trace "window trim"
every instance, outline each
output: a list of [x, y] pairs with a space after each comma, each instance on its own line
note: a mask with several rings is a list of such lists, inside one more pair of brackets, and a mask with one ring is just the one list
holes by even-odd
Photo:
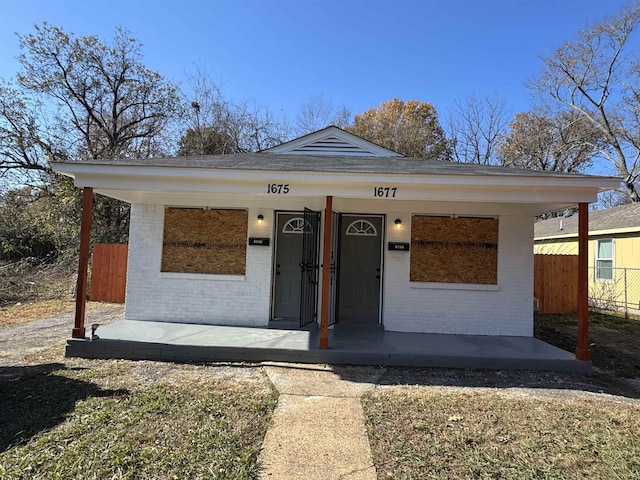
[[[614, 282], [614, 269], [615, 243], [612, 237], [608, 238], [596, 239], [595, 249], [594, 270], [594, 280], [601, 282]], [[611, 257], [599, 257], [600, 251], [599, 247], [601, 242], [611, 242]], [[611, 273], [610, 278], [602, 277], [600, 274], [600, 269], [602, 268], [606, 269], [607, 267], [600, 267], [599, 262], [610, 262], [610, 266], [608, 268]]]

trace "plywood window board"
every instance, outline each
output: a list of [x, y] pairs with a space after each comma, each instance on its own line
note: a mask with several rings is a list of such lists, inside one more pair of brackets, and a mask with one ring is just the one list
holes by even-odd
[[411, 234], [412, 240], [410, 266], [410, 281], [417, 282], [480, 284], [497, 285], [498, 229], [498, 219], [492, 218], [452, 217], [412, 215]]
[[165, 213], [161, 272], [168, 272], [213, 274], [244, 275], [246, 270], [246, 255], [248, 212], [244, 210], [166, 208]]

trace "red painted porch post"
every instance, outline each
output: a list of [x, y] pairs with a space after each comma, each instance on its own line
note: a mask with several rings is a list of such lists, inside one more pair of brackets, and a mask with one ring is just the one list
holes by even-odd
[[76, 305], [75, 322], [72, 334], [72, 338], [85, 338], [85, 327], [84, 323], [87, 286], [87, 274], [89, 255], [90, 234], [92, 218], [93, 187], [84, 187], [83, 191], [79, 257], [76, 293]]
[[328, 340], [329, 292], [330, 287], [329, 283], [330, 275], [332, 224], [332, 196], [326, 196], [325, 221], [323, 252], [322, 280], [321, 327], [319, 345], [319, 349], [329, 349]]
[[576, 356], [577, 359], [586, 361], [591, 360], [591, 353], [589, 347], [589, 342], [588, 331], [589, 327], [588, 310], [588, 232], [589, 228], [588, 223], [588, 203], [579, 203], [579, 217], [578, 244], [579, 248], [578, 259], [578, 326]]

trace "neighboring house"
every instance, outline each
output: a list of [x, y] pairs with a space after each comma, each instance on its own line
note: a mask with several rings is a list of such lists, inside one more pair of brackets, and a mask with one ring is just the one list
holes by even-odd
[[[640, 308], [640, 202], [606, 209], [589, 212], [589, 253], [588, 257], [589, 275], [589, 289], [592, 303], [622, 307]], [[536, 222], [534, 226], [534, 253], [539, 254], [578, 255], [578, 215], [573, 215], [568, 217], [559, 217]]]
[[334, 127], [330, 127], [258, 153], [140, 160], [109, 160], [54, 164], [55, 171], [74, 177], [77, 187], [95, 187], [95, 192], [132, 203], [125, 317], [126, 319], [262, 327], [285, 320], [307, 324], [326, 318], [329, 324], [381, 326], [390, 331], [462, 334], [532, 336], [533, 234], [534, 215], [596, 201], [598, 192], [618, 186], [619, 179], [543, 172], [407, 158]]

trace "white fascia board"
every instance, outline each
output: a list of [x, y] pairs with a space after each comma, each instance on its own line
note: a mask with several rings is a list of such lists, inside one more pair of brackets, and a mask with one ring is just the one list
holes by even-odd
[[[508, 203], [501, 201], [485, 202], [456, 199], [456, 201], [379, 199], [334, 197], [334, 210], [339, 211], [351, 211], [356, 210], [362, 213], [401, 212], [411, 212], [417, 214], [450, 215], [501, 215], [533, 216], [557, 208], [567, 208], [570, 204]], [[95, 193], [104, 195], [134, 204], [148, 204], [174, 206], [243, 208], [250, 207], [280, 210], [301, 210], [306, 207], [322, 211], [326, 202], [324, 196], [295, 197], [267, 197], [263, 195], [255, 195], [190, 192], [175, 192], [116, 190], [96, 189]]]
[[161, 198], [167, 194], [190, 196], [196, 194], [200, 196], [211, 196], [242, 195], [246, 197], [269, 199], [276, 197], [285, 200], [289, 198], [323, 198], [328, 195], [338, 198], [355, 198], [379, 201], [404, 201], [487, 202], [530, 204], [540, 205], [536, 210], [538, 214], [549, 210], [549, 206], [564, 208], [583, 202], [590, 203], [597, 199], [597, 192], [594, 188], [573, 189], [535, 188], [488, 186], [471, 185], [463, 188], [453, 188], [448, 185], [398, 185], [395, 196], [384, 197], [376, 196], [375, 192], [379, 187], [372, 183], [333, 184], [306, 182], [293, 182], [288, 185], [288, 194], [271, 194], [267, 192], [268, 182], [203, 181], [173, 182], [164, 184], [160, 182], [146, 183], [135, 177], [129, 177], [115, 184], [104, 177], [86, 178], [88, 186], [92, 186], [97, 192], [118, 191], [118, 198], [133, 203], [139, 202], [143, 191], [148, 201]]
[[536, 237], [535, 236], [534, 241], [543, 241], [547, 240], [564, 239], [576, 238], [578, 237], [578, 233], [570, 233], [568, 234], [555, 235], [547, 236]]
[[146, 183], [173, 181], [180, 179], [219, 180], [245, 182], [265, 181], [270, 182], [290, 182], [297, 181], [318, 183], [337, 184], [378, 183], [385, 186], [390, 184], [441, 185], [518, 187], [585, 188], [593, 188], [599, 191], [617, 188], [621, 182], [618, 178], [606, 177], [578, 177], [574, 178], [519, 175], [462, 175], [440, 174], [426, 175], [366, 173], [328, 172], [302, 171], [213, 169], [181, 167], [166, 167], [131, 165], [106, 165], [96, 164], [67, 163], [53, 165], [55, 170], [74, 178], [77, 186], [92, 186], [89, 181], [94, 181], [101, 177], [115, 181], [113, 187], [117, 188], [119, 183], [126, 178], [135, 178], [140, 188], [144, 188]]
[[[248, 196], [273, 197], [267, 193], [267, 186], [271, 183], [289, 184], [288, 197], [323, 197], [327, 195], [348, 198], [375, 198], [374, 191], [379, 187], [397, 187], [396, 200], [424, 200], [433, 201], [525, 203], [574, 205], [578, 203], [591, 203], [596, 201], [599, 188], [592, 186], [554, 184], [539, 186], [523, 183], [460, 183], [460, 180], [448, 176], [421, 178], [425, 182], [417, 182], [408, 176], [399, 177], [405, 182], [395, 182], [387, 177], [376, 175], [329, 177], [325, 175], [293, 176], [276, 177], [258, 172], [251, 172], [244, 178], [233, 176], [161, 176], [108, 174], [92, 173], [75, 173], [75, 185], [92, 187], [98, 191], [120, 191], [117, 198], [134, 203], [139, 191], [171, 192], [188, 194], [197, 192], [210, 195], [242, 194]], [[449, 180], [449, 182], [437, 182], [437, 180]]]

